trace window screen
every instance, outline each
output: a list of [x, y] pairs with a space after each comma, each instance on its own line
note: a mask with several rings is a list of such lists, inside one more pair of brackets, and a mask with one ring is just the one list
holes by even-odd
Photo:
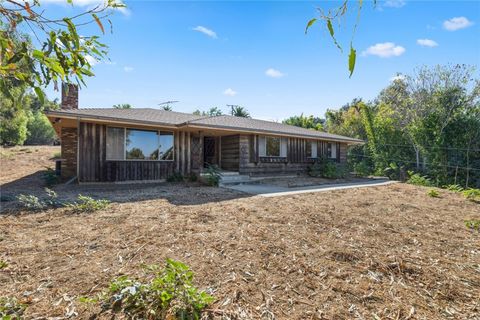
[[107, 127], [106, 146], [106, 160], [124, 160], [124, 141], [125, 137], [124, 128]]

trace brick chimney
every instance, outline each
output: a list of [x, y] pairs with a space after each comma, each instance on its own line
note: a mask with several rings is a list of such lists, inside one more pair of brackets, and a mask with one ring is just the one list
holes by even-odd
[[78, 86], [74, 84], [72, 84], [62, 83], [62, 92], [61, 105], [61, 109], [64, 110], [78, 109]]

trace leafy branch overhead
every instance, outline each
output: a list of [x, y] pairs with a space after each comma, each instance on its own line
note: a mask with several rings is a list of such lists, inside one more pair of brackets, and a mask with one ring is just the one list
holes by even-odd
[[[114, 10], [126, 6], [119, 0], [108, 0], [103, 3], [85, 11], [69, 17], [57, 18], [48, 17], [42, 8], [39, 0], [26, 1], [20, 0], [5, 0], [0, 3], [0, 90], [6, 95], [13, 98], [11, 92], [12, 86], [25, 86], [33, 88], [42, 101], [44, 97], [41, 88], [46, 86], [53, 82], [57, 90], [59, 81], [85, 85], [85, 77], [93, 76], [92, 67], [93, 62], [106, 58], [107, 46], [100, 42], [97, 35], [88, 36], [80, 35], [78, 31], [80, 27], [93, 23], [97, 24], [102, 34], [105, 34], [105, 27], [102, 21], [107, 20], [112, 31], [112, 25], [108, 17]], [[24, 33], [26, 29], [36, 41], [34, 45]], [[64, 0], [69, 4], [73, 5], [73, 0]]]
[[[333, 9], [331, 9], [326, 12], [322, 9], [318, 7], [319, 16], [318, 18], [314, 18], [308, 21], [305, 30], [305, 34], [307, 34], [309, 29], [315, 24], [320, 21], [323, 21], [335, 46], [343, 53], [343, 49], [337, 39], [335, 35], [335, 31], [333, 23], [335, 22], [338, 27], [341, 21], [346, 15], [349, 9], [349, 0], [343, 0], [341, 5]], [[362, 10], [363, 0], [357, 0], [357, 17], [353, 29], [350, 41], [350, 48], [348, 56], [348, 62], [349, 78], [353, 75], [356, 63], [356, 50], [353, 45], [353, 41], [359, 21], [361, 10]], [[374, 6], [376, 5], [376, 0], [372, 1]]]

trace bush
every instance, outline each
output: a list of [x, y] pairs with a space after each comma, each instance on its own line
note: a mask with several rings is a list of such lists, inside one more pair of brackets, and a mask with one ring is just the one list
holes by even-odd
[[27, 125], [27, 138], [24, 144], [31, 145], [40, 145], [53, 144], [56, 138], [56, 134], [55, 131], [45, 115], [41, 112], [35, 112], [32, 117], [29, 118]]
[[[115, 314], [122, 314], [128, 318], [133, 319], [172, 319], [175, 317], [179, 319], [200, 319], [201, 313], [204, 308], [214, 300], [213, 297], [195, 287], [193, 283], [193, 272], [184, 264], [175, 260], [167, 259], [165, 267], [161, 268], [156, 265], [150, 265], [145, 267], [151, 274], [147, 280], [142, 282], [136, 279], [132, 279], [125, 275], [118, 278], [112, 281], [108, 289], [99, 297], [102, 307], [102, 312], [108, 311]], [[88, 298], [83, 301], [93, 301]]]
[[425, 176], [421, 176], [421, 175], [417, 173], [409, 172], [410, 177], [407, 182], [407, 183], [415, 185], [422, 186], [430, 187], [434, 186], [433, 182], [428, 178]]
[[167, 177], [166, 181], [169, 182], [183, 182], [184, 180], [184, 176], [179, 172], [174, 172], [173, 174]]
[[46, 170], [43, 175], [43, 179], [47, 187], [50, 187], [56, 184], [60, 181], [60, 177], [54, 172], [56, 171], [48, 167], [46, 167]]
[[26, 305], [24, 304], [19, 303], [17, 299], [9, 297], [1, 297], [0, 300], [0, 319], [5, 320], [18, 320], [23, 319], [23, 314], [26, 308]]
[[480, 231], [480, 220], [478, 219], [471, 219], [469, 220], [465, 220], [465, 226], [470, 229]]
[[96, 200], [91, 197], [87, 196], [79, 195], [78, 194], [77, 201], [72, 203], [67, 204], [67, 207], [69, 207], [73, 213], [89, 213], [104, 209], [108, 207], [110, 203], [110, 201], [103, 199]]
[[369, 165], [364, 161], [360, 161], [360, 162], [354, 164], [354, 171], [357, 176], [366, 177], [364, 176], [369, 176], [372, 172], [372, 171]]
[[44, 201], [40, 200], [37, 196], [20, 194], [17, 198], [17, 199], [22, 207], [30, 211], [38, 211], [43, 210], [47, 208], [47, 206]]
[[222, 174], [220, 168], [216, 165], [208, 165], [208, 166], [205, 172], [206, 174], [207, 184], [211, 186], [218, 186], [221, 179], [223, 175]]
[[469, 189], [462, 191], [462, 193], [465, 197], [467, 199], [475, 202], [480, 201], [480, 189], [469, 188]]
[[190, 173], [187, 178], [189, 182], [195, 182], [199, 179], [198, 178], [197, 174], [193, 173]]
[[437, 197], [441, 196], [440, 195], [438, 191], [434, 189], [430, 189], [427, 193], [428, 196], [437, 198]]
[[342, 165], [337, 164], [330, 160], [325, 158], [319, 158], [315, 163], [308, 167], [308, 174], [313, 177], [322, 177], [332, 179], [345, 177], [349, 173], [346, 167]]
[[450, 184], [452, 185], [447, 185], [442, 188], [444, 188], [450, 191], [457, 192], [462, 192], [464, 190], [460, 185], [454, 184]]

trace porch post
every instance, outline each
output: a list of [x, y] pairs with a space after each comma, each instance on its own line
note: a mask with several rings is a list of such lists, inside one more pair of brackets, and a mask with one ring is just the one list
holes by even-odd
[[218, 166], [221, 170], [221, 159], [222, 161], [221, 156], [221, 138], [223, 137], [219, 136], [218, 139]]
[[200, 141], [199, 154], [200, 152], [200, 167], [199, 172], [201, 173], [203, 172], [204, 162], [204, 155], [203, 151], [204, 145], [204, 135], [203, 131], [199, 131]]

